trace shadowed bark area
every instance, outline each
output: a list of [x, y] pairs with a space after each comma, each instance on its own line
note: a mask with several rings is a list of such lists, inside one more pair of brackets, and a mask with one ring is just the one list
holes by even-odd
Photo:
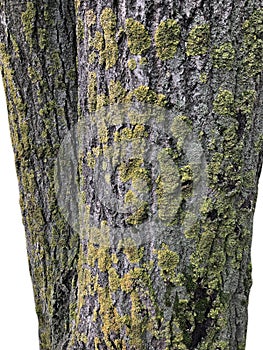
[[[261, 1], [164, 1], [68, 1], [20, 2], [6, 1], [1, 3], [1, 64], [7, 97], [11, 132], [21, 196], [21, 206], [26, 233], [29, 261], [39, 322], [41, 350], [120, 349], [245, 350], [248, 296], [251, 285], [251, 263], [250, 254], [253, 215], [262, 160], [262, 93], [263, 11]], [[77, 161], [56, 160], [63, 138], [78, 120], [82, 121], [72, 135], [78, 135], [74, 151]], [[60, 183], [58, 188], [60, 205], [67, 211], [66, 218], [60, 212], [55, 186], [55, 167], [57, 163]], [[72, 193], [74, 177], [79, 189]]]
[[77, 88], [76, 55], [75, 10], [73, 1], [6, 1], [1, 3], [1, 56], [2, 74], [6, 92], [12, 142], [15, 155], [16, 167], [19, 184], [21, 209], [26, 233], [28, 255], [39, 325], [40, 349], [65, 349], [72, 321], [71, 305], [75, 303], [77, 278], [76, 261], [78, 255], [79, 237], [73, 231], [59, 212], [54, 187], [54, 164], [61, 140], [77, 120]]

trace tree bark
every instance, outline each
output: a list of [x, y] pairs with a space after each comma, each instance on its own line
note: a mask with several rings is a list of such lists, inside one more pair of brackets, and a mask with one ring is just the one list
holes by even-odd
[[1, 3], [1, 62], [9, 113], [10, 127], [20, 191], [20, 201], [26, 233], [29, 262], [39, 323], [40, 350], [118, 349], [245, 350], [248, 296], [251, 285], [251, 261], [250, 256], [253, 216], [262, 161], [262, 114], [263, 10], [261, 1], [128, 1], [47, 1], [16, 2], [9, 0]]

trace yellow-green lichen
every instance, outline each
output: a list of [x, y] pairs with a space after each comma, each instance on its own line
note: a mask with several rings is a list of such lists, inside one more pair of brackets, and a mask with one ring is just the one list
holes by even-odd
[[140, 207], [124, 221], [127, 221], [125, 222], [131, 225], [136, 225], [142, 223], [144, 219], [146, 219], [148, 216], [148, 203], [141, 200]]
[[168, 281], [174, 283], [176, 282], [176, 269], [178, 265], [179, 261], [179, 255], [175, 252], [169, 249], [168, 245], [164, 244], [163, 243], [161, 249], [157, 250], [155, 250], [155, 254], [157, 254], [158, 264], [162, 278], [165, 280], [163, 281]]
[[124, 102], [125, 97], [127, 93], [126, 91], [121, 84], [121, 82], [120, 81], [114, 82], [116, 81], [111, 80], [109, 86], [109, 103], [112, 104], [116, 103], [120, 103]]
[[[158, 106], [165, 107], [168, 102], [165, 95], [156, 93], [147, 86], [142, 85], [138, 87], [131, 91], [127, 91], [122, 85], [120, 81], [110, 80], [109, 87], [108, 86], [109, 94], [108, 98], [105, 94], [101, 94], [97, 96], [97, 110], [109, 104], [122, 103], [130, 103], [134, 98], [140, 102], [143, 102], [153, 104], [157, 104]], [[88, 96], [91, 96], [91, 101], [94, 101], [96, 92], [95, 93], [94, 74], [96, 73], [92, 73], [90, 80], [89, 78], [90, 84], [90, 93], [88, 93]], [[92, 107], [94, 108], [95, 104], [93, 102]]]
[[128, 68], [132, 71], [136, 69], [137, 65], [136, 61], [134, 60], [136, 59], [129, 59], [127, 64]]
[[132, 291], [136, 286], [135, 284], [139, 282], [139, 280], [143, 280], [143, 269], [139, 267], [134, 267], [134, 268], [129, 271], [129, 272], [125, 274], [121, 280], [120, 284], [122, 290], [128, 293]]
[[182, 195], [185, 197], [183, 198], [187, 198], [191, 195], [193, 179], [193, 170], [190, 164], [184, 166], [179, 169], [179, 171], [181, 178], [181, 185]]
[[249, 76], [253, 76], [261, 72], [263, 68], [263, 9], [261, 8], [253, 12], [249, 19], [244, 22], [242, 27], [244, 32], [244, 45], [243, 49], [245, 56], [243, 60], [242, 65], [244, 70]]
[[132, 129], [128, 127], [124, 128], [119, 131], [116, 131], [114, 134], [114, 142], [118, 142], [121, 141], [134, 139], [138, 138], [140, 139], [148, 136], [148, 134], [145, 130], [145, 129], [144, 125], [140, 124], [136, 124], [133, 129]]
[[77, 31], [76, 29], [77, 35], [77, 39], [80, 40], [84, 40], [85, 31], [84, 28], [84, 23], [82, 19], [78, 18], [77, 23]]
[[139, 61], [139, 65], [143, 65], [142, 66], [147, 64], [148, 62], [147, 58], [145, 57], [140, 57]]
[[115, 142], [123, 140], [128, 140], [132, 138], [133, 137], [133, 133], [131, 129], [127, 127], [122, 129], [121, 128], [120, 132], [115, 132], [114, 135], [114, 140]]
[[124, 239], [119, 242], [119, 247], [123, 249], [123, 252], [131, 264], [138, 264], [141, 260], [143, 257], [144, 251], [144, 247], [138, 247], [135, 242], [135, 241], [130, 238], [126, 238], [128, 239]]
[[88, 9], [87, 11], [86, 9], [86, 21], [87, 27], [90, 27], [96, 23], [96, 16], [93, 10], [92, 9]]
[[89, 64], [93, 64], [95, 61], [96, 57], [96, 53], [95, 52], [91, 52], [93, 53], [89, 54], [88, 58], [88, 62]]
[[35, 6], [33, 2], [27, 2], [26, 5], [26, 11], [23, 12], [21, 16], [23, 26], [26, 39], [27, 42], [30, 47], [31, 49], [33, 45], [33, 33], [35, 24], [36, 14], [36, 10]]
[[124, 162], [119, 165], [118, 169], [120, 178], [122, 182], [126, 182], [131, 180], [131, 184], [136, 193], [128, 191], [125, 196], [125, 200], [126, 204], [133, 212], [126, 220], [127, 224], [135, 225], [141, 223], [148, 215], [148, 203], [140, 199], [136, 194], [137, 192], [141, 193], [144, 191], [148, 191], [147, 189], [150, 183], [149, 171], [143, 167], [143, 159], [137, 158], [133, 158], [135, 159], [130, 159], [128, 163]]
[[94, 157], [91, 152], [87, 152], [87, 163], [88, 167], [91, 167], [89, 168], [94, 169], [96, 164], [95, 158]]
[[183, 183], [191, 181], [193, 181], [193, 173], [192, 169], [190, 165], [187, 165], [185, 166], [181, 168], [180, 167], [181, 182]]
[[159, 152], [157, 156], [159, 164], [159, 167], [161, 171], [161, 175], [156, 179], [157, 186], [156, 190], [158, 207], [158, 217], [168, 225], [172, 223], [175, 217], [177, 212], [180, 205], [181, 199], [180, 186], [179, 188], [180, 180], [179, 173], [171, 156], [169, 149], [164, 149]]
[[88, 99], [88, 103], [89, 111], [91, 112], [96, 110], [97, 96], [97, 76], [95, 72], [89, 72], [88, 81], [87, 95]]
[[13, 47], [12, 51], [15, 53], [15, 57], [18, 58], [19, 56], [19, 47], [15, 39], [11, 34], [10, 37], [12, 44], [12, 49]]
[[40, 49], [44, 50], [47, 44], [47, 30], [44, 28], [39, 28], [38, 31], [38, 38], [39, 38], [38, 40]]
[[133, 130], [133, 136], [134, 138], [138, 138], [147, 137], [148, 135], [148, 134], [145, 130], [145, 126], [141, 124], [136, 124]]
[[94, 267], [98, 256], [98, 248], [95, 247], [93, 243], [89, 242], [87, 246], [88, 248], [87, 259], [87, 263], [88, 261], [89, 266]]
[[134, 94], [137, 100], [141, 102], [152, 103], [156, 102], [156, 93], [147, 86], [139, 86], [133, 90], [133, 94]]
[[119, 261], [118, 257], [116, 253], [113, 253], [111, 256], [113, 264], [118, 264], [118, 260]]
[[120, 278], [115, 268], [114, 267], [110, 267], [108, 271], [109, 285], [110, 290], [114, 292], [115, 291], [117, 291], [120, 287]]
[[176, 138], [177, 142], [177, 149], [180, 150], [183, 148], [184, 143], [186, 139], [189, 134], [189, 130], [192, 130], [192, 123], [189, 117], [184, 115], [179, 115], [175, 117], [173, 122], [171, 126], [171, 131], [174, 137]]
[[235, 57], [235, 51], [231, 42], [227, 42], [213, 49], [212, 55], [213, 59], [213, 63], [215, 68], [227, 69], [229, 70], [233, 68], [233, 65]]
[[105, 144], [107, 144], [109, 135], [108, 134], [108, 129], [106, 125], [104, 119], [102, 122], [101, 120], [100, 126], [98, 130], [98, 138], [100, 142], [100, 143]]
[[207, 73], [204, 73], [204, 72], [200, 74], [200, 78], [199, 78], [202, 84], [203, 82], [205, 84], [207, 81], [208, 77]]
[[129, 19], [126, 19], [126, 31], [128, 38], [128, 46], [130, 50], [131, 53], [137, 55], [143, 54], [144, 52], [150, 48], [151, 44], [151, 39], [144, 25], [138, 21], [131, 18], [127, 18]]
[[157, 56], [162, 60], [172, 59], [175, 56], [179, 42], [180, 38], [180, 27], [177, 21], [172, 19], [168, 19], [160, 23], [154, 35], [156, 48], [157, 52]]
[[130, 159], [128, 163], [124, 162], [122, 162], [119, 166], [118, 171], [119, 169], [120, 178], [122, 182], [126, 182], [130, 180], [135, 179], [139, 177], [145, 180], [145, 181], [149, 181], [149, 174], [148, 170], [147, 170], [142, 167], [143, 163], [143, 159], [141, 158], [133, 158], [135, 159]]
[[108, 105], [109, 104], [109, 100], [108, 96], [107, 96], [104, 94], [98, 94], [97, 97], [97, 107], [96, 105], [97, 110], [101, 109], [103, 107]]
[[156, 104], [160, 106], [165, 107], [167, 103], [166, 97], [162, 94], [158, 94], [152, 90], [147, 86], [141, 85], [133, 90], [132, 94], [135, 96], [138, 101], [147, 103]]
[[105, 61], [106, 66], [106, 70], [112, 67], [116, 64], [118, 57], [118, 46], [116, 40], [116, 29], [117, 21], [116, 16], [112, 10], [111, 8], [105, 8], [102, 12], [100, 17], [100, 21], [104, 34], [105, 46], [104, 50], [100, 52], [102, 62]]
[[105, 343], [108, 348], [112, 348], [112, 341], [110, 338], [112, 332], [119, 334], [121, 326], [123, 325], [124, 319], [118, 313], [115, 307], [114, 308], [109, 288], [97, 287], [97, 291], [99, 306], [99, 314], [102, 321], [101, 330], [104, 336], [103, 339]]
[[220, 89], [213, 103], [213, 109], [216, 114], [223, 116], [232, 116], [234, 113], [234, 96], [232, 92], [228, 90], [226, 90]]
[[103, 34], [101, 32], [97, 31], [96, 31], [94, 36], [91, 40], [91, 46], [92, 46], [97, 50], [100, 52], [103, 50], [104, 43]]
[[256, 98], [256, 91], [251, 89], [249, 90], [243, 91], [240, 98], [238, 99], [237, 104], [237, 110], [242, 114], [250, 115], [253, 111], [254, 105]]
[[206, 54], [208, 50], [209, 46], [209, 42], [210, 28], [209, 24], [203, 24], [193, 27], [189, 33], [187, 40], [187, 44], [186, 51], [187, 56], [194, 56]]
[[111, 257], [109, 251], [110, 250], [106, 247], [99, 247], [97, 254], [98, 258], [98, 267], [102, 273], [108, 271], [111, 266]]

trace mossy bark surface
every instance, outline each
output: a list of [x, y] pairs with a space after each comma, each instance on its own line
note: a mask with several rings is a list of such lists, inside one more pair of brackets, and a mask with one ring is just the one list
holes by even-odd
[[[40, 350], [122, 349], [234, 350], [245, 349], [248, 297], [251, 284], [251, 260], [250, 255], [253, 216], [262, 161], [262, 97], [263, 10], [261, 1], [211, 1], [70, 1], [16, 2], [8, 0], [1, 3], [1, 64], [8, 104], [10, 126], [20, 190], [21, 206], [26, 233], [29, 261], [39, 322]], [[55, 185], [55, 165], [62, 140], [79, 119], [88, 130], [81, 141], [83, 148], [78, 160], [79, 206], [82, 215], [77, 230], [70, 219], [63, 216], [59, 207]], [[67, 192], [61, 183], [60, 193]], [[112, 191], [108, 199], [107, 188]], [[72, 162], [72, 174], [76, 171]]]

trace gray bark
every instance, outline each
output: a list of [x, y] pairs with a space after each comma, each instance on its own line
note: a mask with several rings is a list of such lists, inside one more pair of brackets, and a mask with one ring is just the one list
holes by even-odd
[[[253, 218], [262, 159], [262, 94], [263, 10], [261, 1], [109, 1], [68, 1], [23, 2], [6, 1], [1, 3], [1, 64], [7, 98], [11, 133], [15, 155], [23, 218], [26, 232], [28, 255], [38, 317], [41, 349], [119, 349], [238, 350], [245, 349], [248, 297], [251, 284], [251, 263], [250, 254]], [[75, 138], [72, 157], [62, 155], [64, 136], [70, 131]], [[79, 120], [78, 129], [72, 127]], [[72, 179], [76, 175], [77, 188]]]

